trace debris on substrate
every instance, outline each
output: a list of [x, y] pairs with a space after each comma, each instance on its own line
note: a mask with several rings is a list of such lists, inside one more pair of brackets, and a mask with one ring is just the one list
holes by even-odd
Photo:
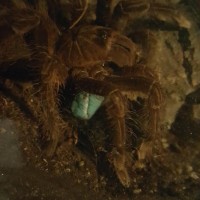
[[[0, 120], [0, 199], [3, 200], [35, 199], [40, 200], [52, 199], [56, 200], [99, 199], [118, 200], [116, 199], [165, 200], [196, 200], [200, 199], [200, 147], [199, 143], [200, 139], [200, 91], [199, 89], [200, 81], [199, 77], [200, 73], [200, 45], [199, 41], [200, 33], [198, 24], [194, 19], [195, 8], [191, 5], [188, 9], [191, 9], [191, 15], [187, 14], [191, 19], [191, 29], [187, 32], [176, 32], [160, 31], [156, 33], [158, 38], [157, 56], [155, 60], [152, 60], [152, 67], [156, 67], [160, 73], [161, 84], [165, 93], [165, 108], [163, 112], [160, 136], [154, 148], [153, 157], [149, 165], [144, 166], [132, 172], [132, 186], [127, 189], [122, 187], [116, 179], [115, 175], [111, 172], [106, 175], [96, 167], [100, 160], [87, 154], [78, 146], [69, 145], [67, 142], [61, 144], [58, 148], [55, 156], [51, 159], [46, 158], [43, 154], [39, 141], [38, 135], [39, 127], [26, 116], [11, 99], [1, 94], [0, 101], [1, 114]], [[186, 42], [185, 39], [189, 41], [187, 48], [183, 47], [182, 43]]]

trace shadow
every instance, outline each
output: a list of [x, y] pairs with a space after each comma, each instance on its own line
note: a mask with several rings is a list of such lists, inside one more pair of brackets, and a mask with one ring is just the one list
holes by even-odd
[[194, 115], [194, 105], [200, 104], [200, 88], [197, 88], [197, 89], [186, 96], [185, 101], [185, 102], [181, 107], [176, 115], [175, 121], [173, 123], [171, 127], [171, 132], [182, 140], [186, 140], [186, 141], [191, 139], [193, 140], [199, 138], [200, 138], [200, 131], [199, 133], [200, 127], [200, 119], [195, 118]]

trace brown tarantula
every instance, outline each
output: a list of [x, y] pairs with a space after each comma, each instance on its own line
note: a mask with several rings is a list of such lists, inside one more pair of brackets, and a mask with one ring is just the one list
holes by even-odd
[[[102, 105], [104, 106], [110, 132], [110, 143], [108, 149], [110, 161], [121, 183], [127, 187], [131, 184], [127, 166], [127, 135], [126, 118], [129, 110], [128, 99], [138, 95], [138, 92], [143, 94], [146, 119], [139, 121], [143, 126], [147, 136], [137, 150], [138, 159], [145, 159], [151, 150], [152, 143], [158, 130], [159, 113], [162, 100], [162, 96], [158, 77], [154, 71], [148, 67], [148, 59], [153, 53], [152, 42], [148, 42], [149, 37], [153, 37], [148, 29], [148, 24], [154, 22], [162, 23], [178, 27], [188, 28], [189, 22], [178, 12], [177, 7], [145, 0], [73, 0], [64, 1], [56, 0], [16, 0], [1, 1], [0, 13], [0, 83], [2, 91], [10, 91], [32, 111], [32, 116], [41, 126], [42, 131], [48, 138], [49, 142], [46, 152], [48, 156], [52, 156], [64, 135], [72, 136], [72, 126], [70, 120], [64, 120], [59, 111], [59, 90], [62, 86], [67, 87], [66, 83], [70, 81], [74, 86], [74, 96], [84, 91], [92, 99], [96, 95], [104, 98]], [[30, 91], [34, 97], [34, 106], [30, 106], [26, 96], [26, 91]]]

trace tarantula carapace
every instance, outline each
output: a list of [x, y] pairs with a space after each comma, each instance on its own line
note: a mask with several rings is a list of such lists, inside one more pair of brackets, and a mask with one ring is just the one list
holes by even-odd
[[[1, 88], [11, 88], [8, 83], [12, 82], [12, 88], [21, 92], [13, 92], [30, 107], [24, 91], [31, 91], [35, 103], [32, 111], [34, 118], [41, 126], [42, 130], [49, 138], [49, 144], [46, 151], [49, 156], [53, 155], [58, 144], [65, 134], [72, 135], [72, 128], [69, 120], [64, 120], [59, 110], [59, 90], [62, 86], [67, 87], [66, 83], [70, 81], [74, 86], [74, 96], [79, 95], [84, 91], [92, 100], [95, 94], [104, 98], [100, 104], [104, 106], [110, 132], [110, 143], [107, 148], [109, 160], [123, 186], [130, 186], [130, 179], [127, 167], [127, 136], [126, 117], [129, 112], [128, 99], [138, 93], [142, 93], [144, 97], [144, 104], [146, 119], [139, 121], [145, 130], [147, 136], [137, 150], [138, 159], [145, 159], [151, 150], [151, 144], [158, 130], [159, 113], [162, 97], [159, 80], [154, 70], [148, 68], [148, 55], [151, 50], [148, 41], [150, 31], [144, 30], [142, 24], [149, 20], [157, 21], [179, 27], [188, 28], [189, 23], [179, 12], [176, 7], [154, 2], [139, 0], [101, 0], [93, 1], [86, 0], [64, 1], [26, 0], [11, 1], [0, 1], [1, 6], [0, 17], [1, 36], [0, 47], [0, 62]], [[139, 28], [133, 30], [128, 25]], [[83, 106], [89, 107], [87, 101]], [[62, 94], [66, 99], [68, 94]], [[131, 35], [129, 39], [125, 34]]]

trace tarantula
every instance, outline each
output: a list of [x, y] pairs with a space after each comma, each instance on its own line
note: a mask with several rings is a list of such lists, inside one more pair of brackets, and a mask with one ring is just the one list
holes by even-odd
[[[66, 83], [70, 81], [74, 86], [74, 96], [84, 93], [88, 96], [85, 103], [83, 97], [78, 100], [85, 107], [90, 107], [88, 101], [94, 100], [96, 95], [103, 98], [99, 104], [104, 106], [110, 132], [111, 140], [108, 149], [111, 164], [114, 168], [117, 176], [122, 184], [127, 187], [130, 185], [130, 178], [126, 164], [127, 160], [127, 134], [126, 119], [128, 111], [128, 98], [138, 92], [144, 95], [145, 114], [149, 117], [143, 122], [147, 136], [137, 150], [139, 159], [145, 159], [151, 151], [152, 142], [158, 130], [159, 113], [162, 100], [162, 94], [158, 77], [154, 71], [148, 67], [148, 56], [153, 55], [152, 50], [144, 41], [148, 39], [150, 31], [143, 30], [142, 25], [149, 20], [157, 21], [179, 27], [188, 28], [189, 23], [174, 6], [149, 1], [137, 0], [100, 0], [94, 1], [84, 0], [66, 1], [24, 0], [16, 1], [0, 1], [1, 8], [0, 15], [1, 38], [0, 45], [0, 65], [1, 87], [2, 91], [9, 88], [8, 83], [12, 82], [12, 87], [20, 93], [13, 92], [30, 107], [23, 92], [27, 90], [34, 91], [35, 102], [32, 114], [41, 126], [42, 130], [49, 138], [49, 142], [46, 153], [49, 157], [53, 155], [59, 142], [65, 134], [72, 135], [72, 127], [70, 121], [64, 120], [59, 110], [59, 90], [62, 86], [67, 87]], [[133, 35], [127, 24], [137, 28]], [[94, 105], [93, 115], [98, 108], [98, 105]], [[128, 33], [132, 39], [127, 37]], [[91, 114], [87, 119], [93, 116]]]

